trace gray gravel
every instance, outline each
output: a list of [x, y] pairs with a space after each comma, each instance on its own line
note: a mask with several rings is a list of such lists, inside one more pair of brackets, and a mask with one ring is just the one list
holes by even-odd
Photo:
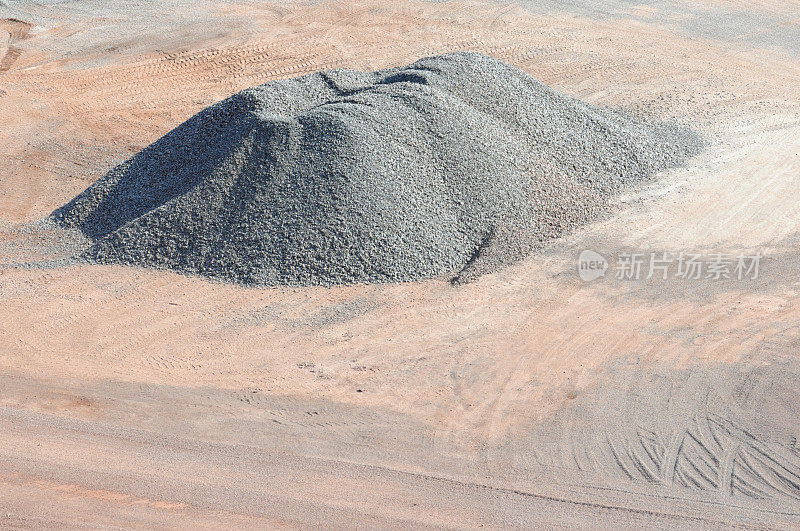
[[104, 176], [52, 216], [60, 224], [81, 230], [92, 242], [83, 255], [90, 261], [144, 265], [254, 285], [304, 285], [407, 281], [447, 275], [465, 280], [515, 260], [539, 245], [595, 218], [618, 192], [686, 159], [701, 149], [702, 140], [685, 127], [647, 122], [620, 112], [597, 108], [556, 92], [516, 68], [480, 54], [460, 52], [422, 59], [406, 67], [368, 73], [338, 69], [270, 83], [242, 91], [204, 110]]

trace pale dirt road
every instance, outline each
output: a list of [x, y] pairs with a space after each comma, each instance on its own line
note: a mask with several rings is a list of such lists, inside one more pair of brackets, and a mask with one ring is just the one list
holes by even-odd
[[[346, 528], [355, 521], [362, 527], [497, 527], [586, 526], [596, 521], [615, 528], [720, 526], [733, 522], [745, 526], [767, 522], [785, 525], [794, 520], [780, 506], [758, 509], [720, 503], [717, 499], [688, 499], [679, 492], [658, 492], [633, 485], [610, 487], [551, 471], [528, 471], [519, 477], [513, 468], [484, 459], [453, 456], [454, 447], [440, 440], [422, 423], [385, 411], [332, 405], [327, 401], [250, 397], [234, 392], [177, 389], [160, 386], [101, 384], [89, 390], [83, 382], [73, 389], [18, 377], [4, 378], [3, 384], [26, 403], [0, 409], [0, 462], [4, 464], [0, 493], [7, 527], [114, 526], [230, 526], [245, 527], [302, 526], [314, 522]], [[102, 404], [86, 395], [102, 397]]]
[[[683, 527], [741, 525], [788, 527], [800, 525], [800, 210], [797, 190], [800, 175], [800, 62], [791, 47], [756, 35], [800, 34], [798, 5], [778, 2], [617, 5], [607, 13], [546, 11], [489, 3], [206, 4], [168, 3], [136, 8], [81, 1], [62, 4], [0, 2], [0, 45], [8, 34], [0, 69], [0, 469], [0, 527], [119, 526], [275, 527], [280, 525], [447, 526]], [[254, 84], [334, 66], [378, 68], [453, 49], [474, 49], [508, 61], [564, 92], [601, 105], [620, 106], [690, 121], [712, 141], [705, 153], [622, 205], [620, 211], [515, 266], [456, 288], [443, 279], [406, 285], [289, 289], [243, 289], [167, 273], [120, 267], [64, 265], [56, 260], [70, 249], [61, 236], [24, 225], [48, 214], [110, 168], [211, 102]], [[576, 273], [576, 256], [587, 247], [612, 258], [623, 252], [761, 252], [764, 256], [757, 280], [616, 280], [613, 275], [585, 284]], [[746, 14], [748, 38], [731, 38], [731, 24], [714, 33], [691, 22], [703, 6]]]

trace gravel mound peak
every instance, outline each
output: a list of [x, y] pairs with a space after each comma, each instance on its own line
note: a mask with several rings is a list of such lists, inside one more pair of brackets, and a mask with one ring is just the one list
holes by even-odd
[[615, 111], [598, 108], [554, 91], [513, 66], [477, 53], [458, 52], [422, 59], [408, 66], [369, 72], [330, 70], [249, 88], [207, 108], [108, 173], [51, 216], [58, 224], [82, 230], [91, 243], [82, 255], [94, 262], [131, 264], [170, 269], [239, 283], [261, 285], [321, 285], [418, 280], [448, 274], [465, 280], [520, 258], [532, 249], [596, 217], [618, 192], [684, 160], [701, 149], [701, 140], [686, 128], [649, 122]]

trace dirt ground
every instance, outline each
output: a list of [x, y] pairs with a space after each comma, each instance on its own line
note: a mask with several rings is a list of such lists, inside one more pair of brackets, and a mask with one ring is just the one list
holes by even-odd
[[[396, 2], [133, 2], [0, 0], [0, 528], [84, 526], [213, 527], [404, 526], [727, 527], [797, 527], [800, 523], [800, 250], [800, 6], [794, 2], [678, 1], [592, 3]], [[687, 167], [669, 171], [642, 192], [622, 199], [618, 212], [495, 274], [456, 288], [445, 279], [398, 285], [252, 290], [160, 271], [71, 263], [69, 238], [35, 223], [107, 171], [205, 106], [245, 87], [335, 66], [368, 69], [407, 63], [421, 56], [464, 48], [506, 60], [565, 93], [593, 103], [691, 123], [710, 143]], [[758, 278], [620, 280], [614, 275], [616, 257], [649, 253], [761, 254]], [[610, 263], [606, 276], [586, 283], [577, 275], [578, 254], [587, 248], [601, 253]]]

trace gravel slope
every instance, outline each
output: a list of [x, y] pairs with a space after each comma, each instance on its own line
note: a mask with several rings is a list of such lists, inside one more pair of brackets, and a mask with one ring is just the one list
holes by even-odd
[[348, 70], [325, 71], [247, 89], [204, 110], [104, 176], [52, 216], [63, 225], [81, 229], [93, 242], [85, 257], [96, 262], [146, 265], [256, 285], [300, 285], [408, 281], [464, 271], [459, 278], [471, 278], [521, 257], [532, 248], [593, 219], [616, 193], [680, 162], [700, 150], [701, 140], [689, 130], [671, 125], [649, 123], [618, 112], [597, 108], [556, 92], [516, 68], [481, 54], [460, 52], [422, 59], [408, 66], [367, 73]]

